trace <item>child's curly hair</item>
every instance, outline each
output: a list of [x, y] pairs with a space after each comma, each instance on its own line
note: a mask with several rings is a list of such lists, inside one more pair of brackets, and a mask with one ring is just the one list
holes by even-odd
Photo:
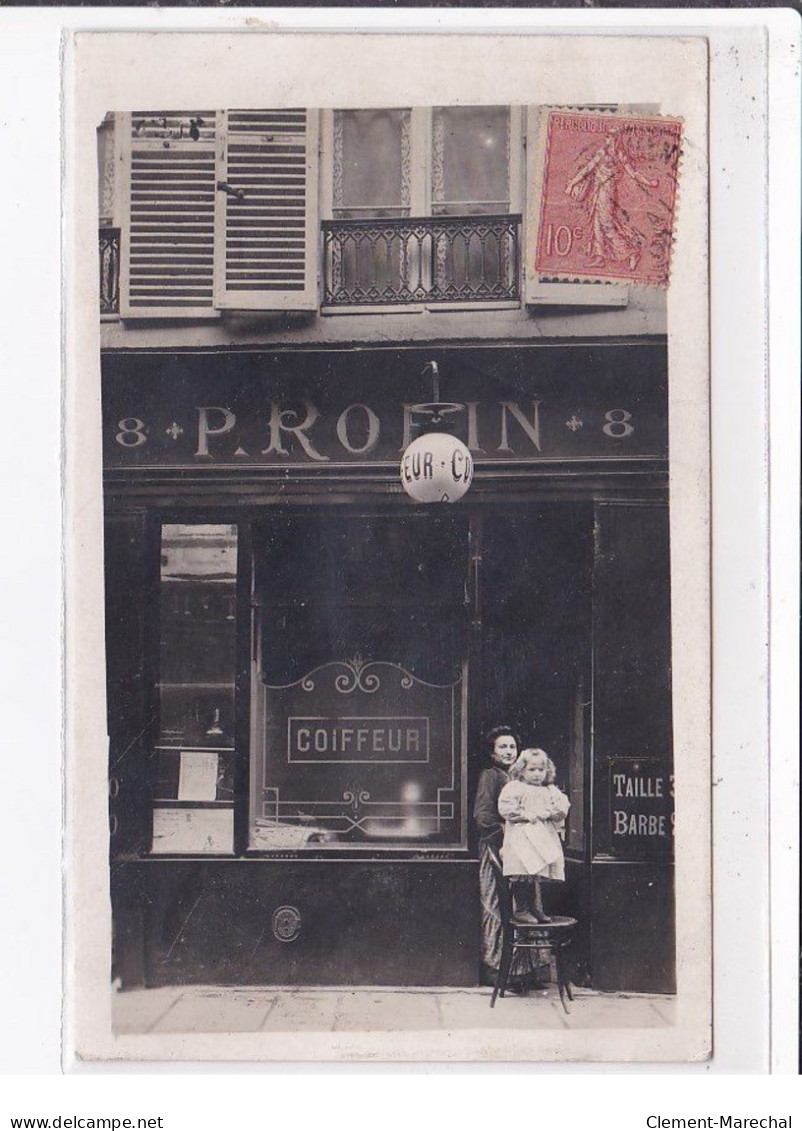
[[546, 765], [546, 775], [544, 784], [549, 785], [554, 784], [556, 777], [556, 768], [554, 763], [544, 750], [539, 748], [528, 748], [523, 750], [516, 761], [509, 770], [509, 776], [511, 780], [522, 780], [524, 770], [535, 761], [543, 759]]

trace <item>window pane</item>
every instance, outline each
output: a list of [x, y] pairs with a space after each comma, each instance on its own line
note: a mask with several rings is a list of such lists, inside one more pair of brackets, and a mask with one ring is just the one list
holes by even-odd
[[505, 212], [509, 210], [509, 110], [505, 107], [440, 107], [433, 111], [433, 183], [432, 188], [433, 212], [437, 215]]
[[236, 530], [230, 526], [176, 525], [162, 527], [159, 677], [160, 707], [160, 743], [216, 747], [233, 744], [236, 625]]
[[333, 518], [312, 515], [283, 523], [271, 523], [255, 541], [258, 669], [254, 679], [251, 846], [266, 849], [351, 846], [460, 845], [464, 842], [461, 783], [464, 772], [463, 707], [467, 645], [467, 524], [464, 518]]
[[336, 218], [358, 218], [409, 215], [409, 110], [382, 110], [334, 111], [334, 206]]
[[159, 728], [153, 779], [153, 853], [229, 853], [233, 851], [234, 723], [236, 662], [236, 602], [237, 534], [235, 525], [165, 524], [162, 528], [159, 603], [159, 666], [157, 688]]

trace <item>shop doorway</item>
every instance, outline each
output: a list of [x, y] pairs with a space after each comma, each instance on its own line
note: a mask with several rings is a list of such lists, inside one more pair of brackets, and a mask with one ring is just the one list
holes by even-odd
[[560, 502], [512, 508], [483, 516], [481, 527], [481, 645], [476, 679], [482, 690], [476, 709], [485, 729], [501, 723], [514, 728], [524, 747], [543, 747], [556, 764], [559, 785], [570, 797], [572, 806], [565, 848], [580, 857], [585, 851], [586, 769], [590, 752], [593, 541], [593, 504]]

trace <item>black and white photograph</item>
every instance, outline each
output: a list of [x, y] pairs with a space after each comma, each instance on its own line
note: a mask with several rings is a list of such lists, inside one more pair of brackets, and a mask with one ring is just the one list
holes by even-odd
[[[87, 367], [73, 375], [72, 460], [99, 457], [76, 475], [103, 525], [73, 561], [90, 562], [69, 629], [77, 634], [68, 778], [75, 916], [73, 1010], [76, 1049], [87, 1059], [303, 1059], [700, 1060], [711, 1053], [710, 979], [708, 449], [705, 42], [700, 38], [422, 38], [161, 35], [143, 39], [137, 79], [127, 65], [140, 50], [136, 35], [78, 36], [73, 55], [77, 310]], [[100, 787], [108, 790], [105, 823], [85, 823], [82, 805]], [[336, 62], [338, 75], [370, 57], [357, 80], [320, 81]], [[84, 696], [81, 651], [93, 658]], [[411, 68], [393, 73], [400, 48]]]

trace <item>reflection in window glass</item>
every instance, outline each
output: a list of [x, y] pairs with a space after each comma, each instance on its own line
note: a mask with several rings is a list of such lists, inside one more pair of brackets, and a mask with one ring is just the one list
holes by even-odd
[[[270, 525], [259, 544], [256, 565], [260, 606], [266, 621], [276, 625], [276, 635], [263, 634], [262, 666], [273, 682], [287, 682], [301, 677], [312, 663], [356, 656], [398, 662], [421, 679], [443, 684], [452, 681], [462, 662], [467, 556], [465, 523], [435, 516], [402, 520], [398, 518], [331, 518], [311, 515], [303, 520]], [[433, 615], [437, 615], [438, 633], [427, 631]]]

